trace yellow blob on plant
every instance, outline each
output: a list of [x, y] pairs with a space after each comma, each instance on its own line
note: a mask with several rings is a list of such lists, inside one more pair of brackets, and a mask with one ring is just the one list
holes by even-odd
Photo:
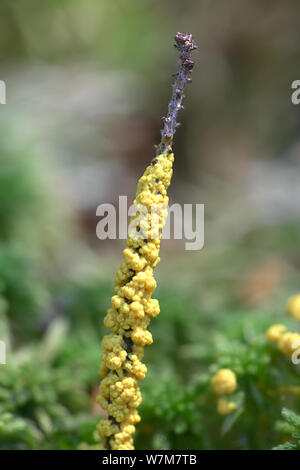
[[237, 381], [235, 373], [230, 369], [222, 368], [224, 369], [221, 369], [212, 377], [211, 382], [212, 387], [214, 391], [217, 395], [228, 395], [232, 393], [236, 390], [237, 386]]
[[145, 378], [147, 368], [142, 362], [145, 347], [153, 342], [152, 335], [147, 329], [151, 319], [159, 314], [159, 302], [151, 297], [156, 287], [154, 276], [154, 269], [160, 261], [159, 253], [162, 230], [168, 213], [167, 208], [168, 201], [167, 190], [171, 181], [174, 156], [172, 150], [173, 138], [178, 124], [176, 119], [179, 110], [183, 108], [182, 103], [184, 96], [183, 92], [185, 84], [190, 81], [189, 75], [194, 65], [190, 55], [195, 46], [192, 35], [177, 33], [175, 37], [175, 46], [179, 51], [179, 60], [174, 82], [172, 96], [169, 104], [167, 117], [163, 118], [164, 126], [161, 132], [161, 140], [155, 157], [138, 182], [135, 203], [137, 212], [130, 222], [138, 221], [138, 230], [133, 234], [129, 229], [126, 247], [123, 252], [123, 258], [115, 280], [115, 294], [112, 298], [112, 306], [108, 311], [103, 324], [113, 331], [104, 337], [102, 343], [102, 361], [100, 367], [100, 393], [96, 400], [107, 413], [107, 419], [102, 419], [96, 428], [104, 443], [99, 448], [110, 450], [134, 450], [133, 437], [135, 426], [140, 420], [137, 409], [142, 399], [138, 381]]
[[230, 401], [227, 401], [227, 400], [223, 398], [219, 398], [217, 402], [217, 410], [220, 415], [225, 416], [232, 413], [236, 410], [237, 406], [234, 402]]
[[299, 349], [300, 341], [300, 334], [292, 332], [288, 332], [283, 334], [278, 343], [278, 349], [284, 354], [290, 357], [294, 354], [293, 353]]
[[274, 324], [268, 329], [266, 333], [266, 337], [268, 341], [274, 343], [278, 343], [282, 336], [286, 331], [286, 326], [282, 324]]
[[299, 294], [289, 298], [287, 304], [286, 311], [288, 315], [297, 320], [300, 321], [300, 294]]

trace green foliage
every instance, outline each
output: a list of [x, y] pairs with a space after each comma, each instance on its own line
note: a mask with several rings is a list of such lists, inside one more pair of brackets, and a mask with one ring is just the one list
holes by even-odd
[[[137, 442], [138, 448], [149, 448], [149, 440], [144, 441], [148, 431], [151, 435], [152, 449], [157, 447], [156, 435], [165, 448], [208, 449], [218, 448], [233, 449], [262, 449], [271, 447], [276, 438], [274, 423], [279, 414], [283, 403], [299, 407], [299, 398], [282, 393], [279, 389], [282, 384], [299, 384], [299, 376], [296, 368], [271, 345], [265, 340], [265, 332], [272, 321], [268, 314], [261, 312], [237, 312], [228, 316], [216, 324], [208, 326], [209, 321], [204, 312], [200, 315], [190, 303], [188, 310], [181, 310], [181, 315], [176, 316], [176, 312], [180, 304], [177, 297], [167, 290], [161, 293], [163, 305], [165, 295], [168, 296], [170, 308], [160, 326], [159, 341], [151, 348], [156, 350], [157, 358], [154, 365], [150, 363], [150, 373], [142, 385], [143, 401], [141, 408], [143, 419], [139, 429]], [[230, 368], [237, 374], [238, 390], [229, 398], [237, 404], [236, 412], [224, 418], [216, 413], [216, 396], [211, 392], [210, 381], [212, 376], [219, 368]], [[166, 343], [170, 342], [170, 338], [176, 338], [176, 345], [166, 353]], [[157, 330], [160, 317], [153, 328], [154, 338]], [[173, 321], [167, 316], [172, 315], [173, 307], [175, 312]], [[169, 328], [165, 328], [164, 321], [169, 322]], [[176, 326], [177, 334], [170, 330]], [[146, 350], [146, 364], [149, 358]]]
[[[0, 365], [0, 449], [74, 449], [82, 442], [95, 443], [95, 424], [103, 414], [95, 400], [99, 381], [98, 372], [101, 350], [101, 339], [104, 334], [103, 319], [113, 293], [113, 280], [90, 274], [79, 274], [62, 261], [55, 265], [52, 254], [62, 254], [61, 246], [69, 248], [54, 232], [60, 227], [60, 231], [68, 235], [68, 224], [62, 224], [61, 211], [56, 211], [51, 191], [45, 189], [37, 160], [27, 158], [26, 145], [18, 148], [6, 141], [4, 132], [0, 144], [3, 151], [0, 157], [4, 170], [0, 175], [1, 224], [0, 267], [0, 339], [5, 341], [7, 348], [7, 365]], [[160, 300], [161, 314], [149, 325], [155, 343], [145, 351], [145, 359], [149, 374], [141, 385], [143, 401], [139, 411], [143, 421], [137, 426], [136, 449], [270, 449], [278, 442], [278, 430], [283, 434], [283, 441], [292, 436], [281, 448], [299, 448], [299, 419], [291, 412], [284, 411], [285, 424], [275, 424], [283, 407], [299, 411], [299, 396], [291, 392], [299, 383], [299, 370], [271, 344], [266, 341], [265, 332], [272, 323], [284, 322], [294, 332], [298, 327], [281, 313], [292, 286], [299, 286], [296, 273], [279, 291], [271, 302], [249, 309], [236, 294], [236, 284], [224, 276], [224, 265], [230, 278], [252, 265], [252, 251], [240, 245], [208, 258], [203, 270], [190, 262], [191, 280], [185, 284], [179, 281], [166, 284], [169, 276], [162, 276], [155, 295]], [[224, 418], [217, 413], [217, 398], [210, 385], [211, 376], [221, 368], [231, 368], [237, 376], [238, 388], [229, 398], [237, 405], [235, 411]], [[265, 233], [266, 244], [271, 235]], [[76, 232], [71, 232], [77, 243]], [[168, 262], [168, 252], [163, 256]]]
[[277, 430], [285, 435], [290, 434], [293, 440], [286, 441], [285, 443], [274, 447], [274, 450], [300, 450], [300, 415], [295, 413], [288, 409], [284, 408], [282, 411], [282, 416], [284, 420], [283, 422], [277, 422]]
[[43, 316], [45, 317], [49, 296], [47, 289], [41, 279], [36, 267], [32, 262], [32, 259], [21, 249], [15, 245], [6, 243], [0, 246], [0, 297], [6, 306], [6, 311], [11, 323], [11, 327], [16, 334], [16, 340], [31, 338], [39, 333], [39, 327]]
[[55, 320], [49, 328], [41, 341], [8, 354], [7, 365], [0, 366], [0, 445], [2, 449], [13, 448], [21, 449], [48, 448], [74, 448], [77, 442], [86, 437], [87, 432], [90, 440], [94, 422], [87, 414], [89, 403], [89, 391], [83, 379], [82, 370], [63, 366], [57, 367], [52, 363], [67, 338], [67, 324], [61, 320]]
[[60, 253], [60, 247], [70, 233], [71, 221], [71, 216], [65, 205], [58, 204], [58, 198], [60, 182], [51, 165], [44, 148], [37, 143], [32, 132], [28, 130], [22, 119], [6, 112], [5, 119], [0, 115], [0, 202], [0, 239], [2, 243], [16, 244], [24, 250], [27, 255], [35, 259], [51, 254], [55, 259]]
[[[171, 289], [162, 285], [157, 292], [161, 302], [162, 314], [150, 324], [155, 343], [146, 350], [145, 361], [149, 370], [147, 377], [141, 384], [143, 400], [140, 410], [142, 420], [137, 428], [136, 448], [157, 449], [260, 449], [270, 448], [276, 444], [278, 429], [274, 427], [283, 404], [296, 410], [300, 399], [278, 389], [283, 385], [298, 385], [299, 377], [296, 367], [265, 340], [265, 331], [272, 322], [271, 314], [261, 312], [244, 312], [240, 309], [224, 318], [212, 319], [209, 313], [200, 312], [193, 300], [193, 292]], [[99, 411], [95, 402], [101, 349], [100, 341], [104, 333], [102, 322], [110, 295], [110, 283], [91, 276], [83, 283], [70, 281], [61, 286], [57, 299], [59, 315], [48, 317], [48, 325], [40, 340], [31, 332], [31, 342], [21, 340], [16, 329], [8, 335], [19, 339], [20, 346], [12, 348], [6, 365], [0, 367], [1, 448], [48, 448], [71, 449], [83, 442], [95, 443], [94, 431]], [[212, 375], [221, 367], [231, 368], [237, 374], [238, 388], [230, 398], [237, 404], [236, 411], [226, 417], [219, 416], [216, 409], [217, 398], [211, 389], [210, 382]], [[14, 322], [2, 312], [3, 331], [10, 329]], [[22, 325], [23, 319], [20, 315], [18, 322]]]

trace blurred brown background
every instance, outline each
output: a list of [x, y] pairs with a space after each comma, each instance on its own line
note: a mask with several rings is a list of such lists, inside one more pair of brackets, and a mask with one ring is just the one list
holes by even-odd
[[[159, 132], [170, 94], [171, 76], [176, 64], [176, 50], [172, 47], [174, 34], [179, 31], [192, 33], [199, 47], [194, 56], [196, 64], [192, 84], [187, 88], [185, 108], [180, 117], [183, 124], [176, 135], [175, 152], [176, 162], [170, 202], [205, 204], [205, 248], [199, 252], [185, 252], [183, 242], [164, 241], [159, 276], [176, 279], [180, 269], [182, 283], [216, 282], [234, 284], [234, 290], [250, 303], [270, 298], [275, 288], [295, 274], [300, 265], [299, 245], [300, 147], [299, 134], [300, 108], [291, 103], [291, 82], [299, 77], [299, 2], [290, 0], [236, 1], [216, 2], [204, 0], [176, 1], [116, 0], [112, 2], [98, 2], [94, 0], [2, 1], [0, 6], [0, 32], [1, 78], [7, 85], [7, 104], [0, 107], [3, 141], [18, 146], [26, 161], [33, 160], [38, 167], [39, 180], [56, 209], [62, 213], [62, 219], [45, 217], [54, 236], [66, 234], [61, 252], [55, 246], [54, 275], [66, 270], [101, 269], [110, 278], [118, 264], [123, 241], [101, 241], [96, 238], [96, 207], [103, 202], [117, 203], [119, 195], [134, 196], [137, 179], [154, 154], [154, 144], [159, 142]], [[34, 224], [35, 216], [27, 213], [26, 224]], [[66, 219], [71, 223], [71, 230], [66, 232]]]

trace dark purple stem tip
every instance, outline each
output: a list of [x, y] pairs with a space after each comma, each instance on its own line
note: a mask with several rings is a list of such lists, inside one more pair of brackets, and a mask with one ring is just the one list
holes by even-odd
[[174, 46], [179, 50], [179, 60], [177, 66], [177, 70], [175, 74], [173, 74], [174, 79], [172, 96], [168, 106], [168, 111], [167, 116], [163, 118], [164, 126], [161, 132], [161, 141], [157, 148], [156, 155], [166, 153], [170, 150], [176, 129], [181, 124], [177, 122], [177, 116], [180, 109], [184, 109], [182, 103], [185, 96], [183, 92], [186, 83], [190, 83], [192, 80], [189, 75], [191, 74], [194, 64], [190, 57], [192, 51], [198, 48], [197, 47], [191, 34], [185, 33], [186, 34], [177, 33], [175, 37], [175, 42]]

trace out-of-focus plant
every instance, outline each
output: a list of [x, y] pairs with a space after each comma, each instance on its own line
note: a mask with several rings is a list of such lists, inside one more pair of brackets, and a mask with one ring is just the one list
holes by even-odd
[[7, 314], [11, 319], [11, 328], [17, 333], [16, 340], [26, 339], [32, 334], [37, 334], [41, 329], [43, 320], [51, 310], [49, 291], [49, 282], [46, 288], [47, 278], [51, 272], [51, 265], [59, 264], [60, 255], [68, 234], [70, 235], [71, 219], [70, 211], [57, 202], [57, 191], [56, 186], [59, 180], [55, 177], [43, 149], [39, 147], [30, 131], [26, 132], [23, 128], [21, 118], [13, 120], [8, 112], [5, 121], [1, 116], [0, 137], [0, 218], [1, 222], [0, 231], [0, 295], [6, 304]]
[[[157, 449], [269, 449], [278, 443], [278, 433], [274, 423], [279, 419], [282, 406], [295, 410], [299, 409], [299, 396], [295, 393], [299, 384], [299, 373], [296, 366], [271, 343], [267, 339], [265, 334], [273, 319], [273, 315], [262, 310], [255, 312], [238, 309], [222, 318], [212, 316], [210, 311], [198, 310], [193, 291], [161, 285], [157, 292], [165, 314], [160, 317], [160, 325], [154, 324], [151, 329], [156, 338], [155, 346], [147, 351], [145, 359], [149, 365], [149, 373], [141, 387], [143, 401], [140, 407], [142, 418], [136, 437], [136, 448]], [[100, 356], [98, 339], [102, 332], [102, 325], [98, 321], [98, 332], [94, 313], [100, 303], [95, 291], [97, 286], [107, 300], [108, 283], [93, 279], [86, 279], [84, 289], [77, 282], [62, 291], [73, 292], [60, 315], [51, 319], [40, 341], [35, 335], [21, 347], [16, 346], [19, 330], [10, 331], [11, 319], [5, 316], [6, 304], [2, 302], [0, 338], [9, 338], [8, 345], [7, 364], [0, 367], [1, 448], [59, 448], [74, 449], [82, 442], [95, 443], [94, 427], [102, 412], [96, 403], [97, 371]], [[235, 410], [226, 416], [219, 415], [217, 408], [217, 397], [211, 385], [212, 378], [221, 369], [231, 369], [236, 377], [237, 388], [228, 397], [235, 405]], [[76, 305], [87, 305], [81, 320]], [[89, 295], [90, 303], [84, 303], [89, 291], [96, 295]], [[283, 314], [275, 321], [286, 322]], [[288, 439], [288, 434], [284, 431], [282, 439]], [[105, 306], [100, 304], [104, 316]]]
[[70, 229], [70, 212], [67, 205], [58, 204], [57, 192], [59, 192], [60, 182], [51, 165], [44, 148], [34, 139], [34, 133], [27, 128], [21, 118], [13, 119], [13, 115], [8, 115], [1, 117], [0, 136], [0, 216], [1, 222], [0, 233], [1, 241], [15, 242], [36, 258], [42, 253], [54, 253], [59, 247], [59, 242], [66, 239]]
[[0, 298], [5, 306], [5, 311], [11, 322], [11, 328], [16, 335], [14, 340], [18, 341], [31, 339], [39, 333], [40, 333], [43, 320], [46, 316], [48, 307], [50, 300], [49, 292], [45, 285], [40, 272], [36, 265], [19, 245], [7, 243], [0, 244]]
[[[41, 341], [33, 342], [20, 348], [10, 348], [7, 352], [7, 364], [0, 366], [0, 449], [74, 448], [81, 439], [91, 438], [95, 422], [88, 414], [90, 400], [89, 388], [85, 383], [84, 367], [72, 369], [64, 365], [56, 366], [55, 362], [59, 352], [63, 354], [62, 347], [67, 342], [68, 326], [65, 320], [54, 320]], [[9, 327], [3, 316], [2, 319], [0, 337], [7, 339]]]
[[282, 413], [283, 421], [279, 421], [276, 427], [277, 431], [284, 435], [290, 435], [292, 439], [287, 441], [284, 443], [277, 446], [272, 449], [277, 450], [300, 450], [300, 415], [295, 413], [289, 409], [283, 408]]

